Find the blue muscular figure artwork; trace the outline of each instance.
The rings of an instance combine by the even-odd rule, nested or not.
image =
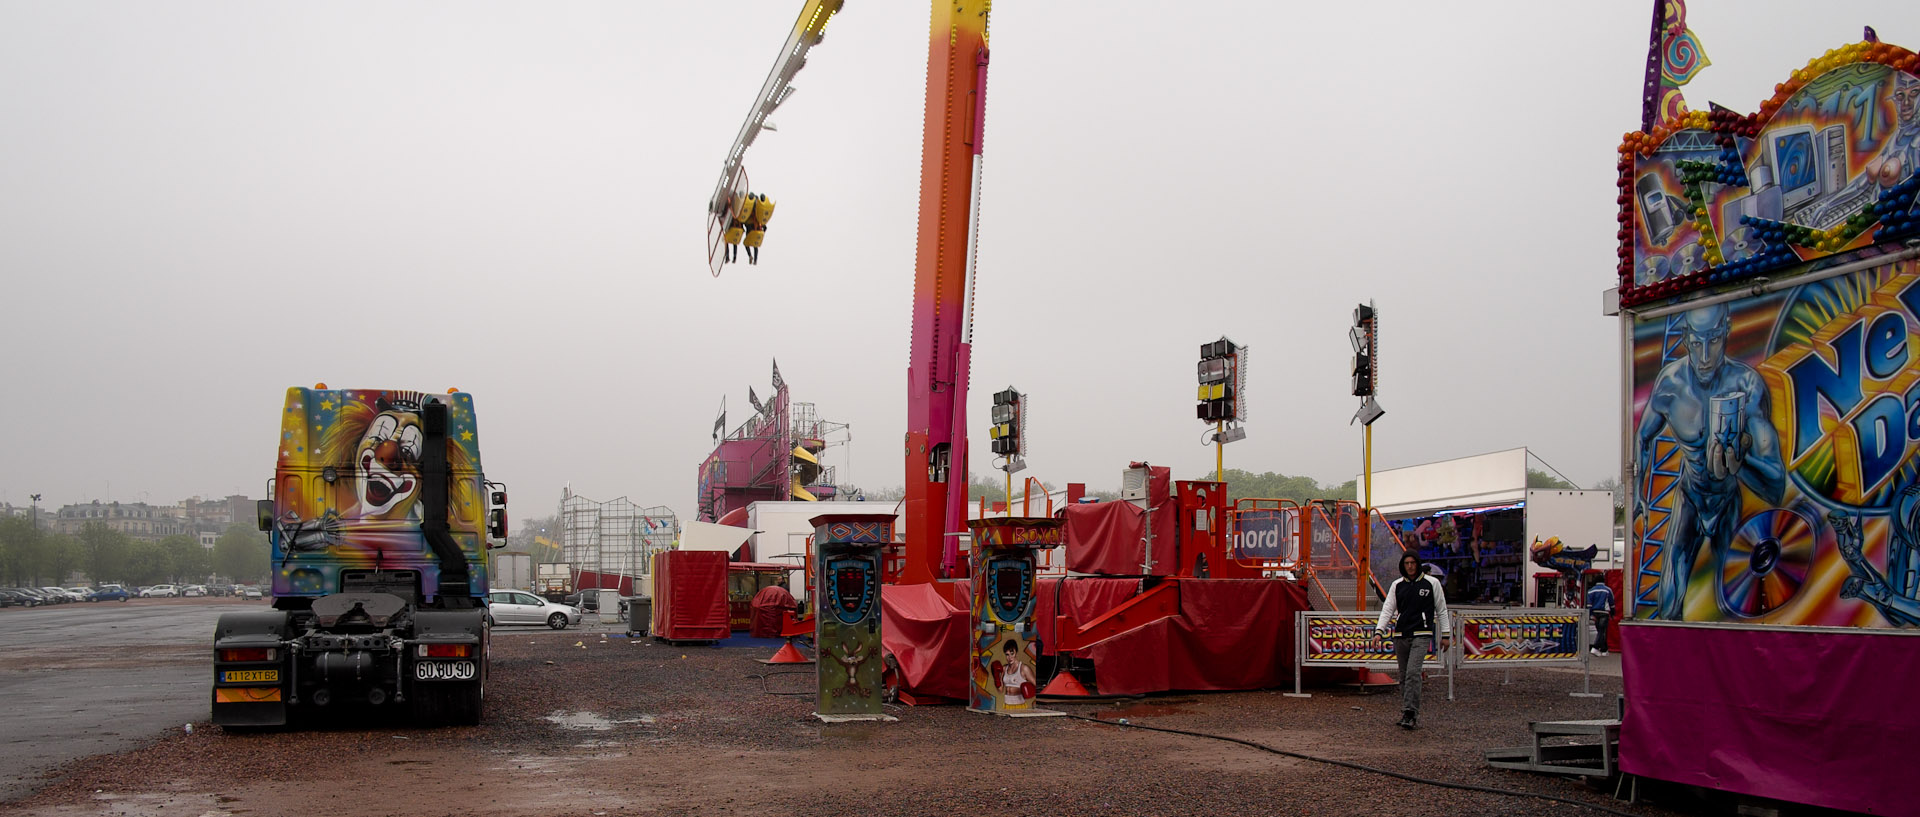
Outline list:
[[[1752,367],[1725,357],[1731,314],[1724,304],[1690,310],[1683,318],[1686,357],[1668,364],[1658,375],[1638,430],[1640,468],[1644,472],[1651,469],[1654,442],[1665,427],[1678,442],[1683,461],[1675,510],[1669,521],[1655,618],[1680,621],[1690,574],[1702,542],[1710,542],[1715,552],[1728,546],[1740,519],[1740,486],[1742,482],[1771,504],[1778,505],[1784,495],[1785,473],[1764,381]]]
[[[1911,483],[1895,495],[1892,510],[1886,572],[1884,576],[1867,560],[1863,551],[1863,538],[1857,521],[1838,511],[1829,514],[1829,521],[1834,527],[1839,552],[1853,574],[1843,582],[1839,596],[1846,599],[1862,599],[1875,606],[1888,621],[1897,626],[1920,626],[1920,550],[1914,546],[1920,542],[1920,483]]]

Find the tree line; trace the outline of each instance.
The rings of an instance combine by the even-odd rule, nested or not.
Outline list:
[[[250,525],[234,524],[220,535],[211,549],[203,547],[194,536],[172,535],[155,542],[136,540],[101,523],[89,523],[74,535],[41,530],[25,517],[0,518],[0,576],[7,586],[39,586],[64,585],[77,574],[84,574],[92,584],[117,583],[134,586],[161,583],[199,583],[214,574],[240,583],[264,582],[268,576],[270,560],[267,536]]]

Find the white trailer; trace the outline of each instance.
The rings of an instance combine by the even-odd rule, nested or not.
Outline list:
[[[492,568],[489,578],[489,588],[497,590],[508,589],[532,591],[533,587],[533,564],[531,554],[520,552],[499,552],[492,555]]]

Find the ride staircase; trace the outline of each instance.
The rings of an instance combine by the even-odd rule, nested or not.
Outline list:
[[[1384,591],[1375,575],[1362,575],[1359,538],[1359,525],[1364,513],[1358,504],[1349,502],[1313,502],[1301,508],[1310,530],[1302,580],[1306,582],[1311,609],[1323,611],[1363,611],[1380,609]],[[1366,517],[1371,525],[1371,561],[1379,561],[1382,553],[1397,553],[1400,548],[1398,538],[1376,510]],[[1370,564],[1365,570],[1369,574],[1377,573]],[[1363,583],[1369,592],[1359,593]]]

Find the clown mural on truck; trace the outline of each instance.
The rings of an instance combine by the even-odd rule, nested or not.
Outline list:
[[[1622,248],[1632,273],[1623,279],[1623,299],[1641,302],[1632,327],[1629,453],[1634,462],[1634,574],[1627,582],[1635,616],[1646,619],[1867,627],[1920,625],[1920,269],[1914,262],[1920,158],[1920,80],[1906,70],[1872,61],[1872,47],[1795,83],[1750,120],[1715,112],[1630,160],[1631,190],[1623,214],[1633,235]],[[1690,273],[1711,284],[1765,275],[1780,283],[1704,295],[1689,305],[1661,308],[1659,283]]]

